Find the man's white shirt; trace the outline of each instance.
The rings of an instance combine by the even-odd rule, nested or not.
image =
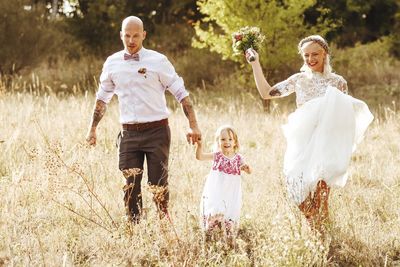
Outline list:
[[[177,73],[167,57],[155,51],[143,48],[137,52],[139,55],[139,62],[132,59],[124,60],[124,54],[129,52],[125,50],[120,51],[108,57],[103,66],[99,87],[96,98],[108,104],[114,94],[118,96],[120,115],[120,123],[124,124],[148,122],[161,120],[167,118],[170,113],[166,105],[165,90],[170,91],[179,103],[189,94],[185,88],[183,80]]]

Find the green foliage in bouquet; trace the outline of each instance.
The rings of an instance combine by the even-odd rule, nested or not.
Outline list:
[[[261,34],[260,29],[257,27],[251,27],[247,26],[242,28],[238,31],[232,34],[232,38],[233,42],[232,46],[233,50],[236,55],[243,55],[243,54],[247,49],[252,48],[258,51],[261,44],[264,40],[265,36]]]

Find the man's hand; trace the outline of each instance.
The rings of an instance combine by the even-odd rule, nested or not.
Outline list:
[[[189,122],[190,129],[188,133],[186,134],[187,142],[193,144],[197,143],[201,138],[201,132],[198,126],[195,114],[189,97],[187,95],[181,102],[181,103],[184,113],[187,118]]]
[[[188,133],[186,135],[187,141],[188,143],[193,145],[200,141],[201,141],[201,134],[200,130],[196,127],[190,129]]]
[[[89,145],[94,146],[96,145],[97,138],[96,133],[96,128],[91,128],[88,132],[86,136],[86,140]]]
[[[105,112],[107,107],[106,103],[101,100],[96,100],[91,123],[90,122],[90,127],[88,132],[86,136],[86,140],[89,145],[95,146],[96,144],[97,139],[96,132],[96,128],[98,124],[102,118]]]

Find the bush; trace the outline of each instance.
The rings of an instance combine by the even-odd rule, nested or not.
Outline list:
[[[0,74],[8,74],[18,72],[26,67],[34,67],[50,54],[56,46],[55,30],[45,16],[43,11],[46,7],[39,5],[29,5],[31,1],[21,0],[10,1],[6,0],[0,0],[0,10],[2,10],[2,16],[0,16],[0,30],[2,34],[0,36]]]
[[[368,86],[374,85],[381,88],[385,88],[386,92],[380,91],[380,95],[392,94],[390,95],[400,94],[400,78],[398,74],[398,70],[400,67],[400,61],[394,57],[390,56],[389,51],[391,44],[389,38],[386,37],[372,43],[362,45],[357,43],[356,47],[333,51],[332,63],[335,70],[340,74],[348,81],[350,92],[353,94],[360,94],[358,87],[359,88],[365,88]]]
[[[393,33],[390,38],[391,40],[391,42],[390,53],[396,57],[398,59],[400,59],[400,33],[399,35],[400,29],[400,2],[398,2],[399,8],[399,10],[395,16],[395,23]]]
[[[193,28],[187,24],[175,24],[173,25],[157,25],[156,30],[153,34],[148,34],[147,38],[144,42],[145,47],[164,53],[174,65],[178,74],[184,78],[185,83],[189,89],[200,88],[205,88],[210,85],[234,72],[238,65],[229,60],[222,60],[220,55],[205,49],[198,49],[191,46],[192,39],[195,33]],[[174,35],[174,39],[170,37]]]

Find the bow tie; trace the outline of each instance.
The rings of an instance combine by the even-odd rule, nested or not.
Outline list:
[[[136,54],[138,53],[132,55],[125,53],[124,54],[124,60],[132,60],[130,59],[137,61],[139,61],[139,54]]]

